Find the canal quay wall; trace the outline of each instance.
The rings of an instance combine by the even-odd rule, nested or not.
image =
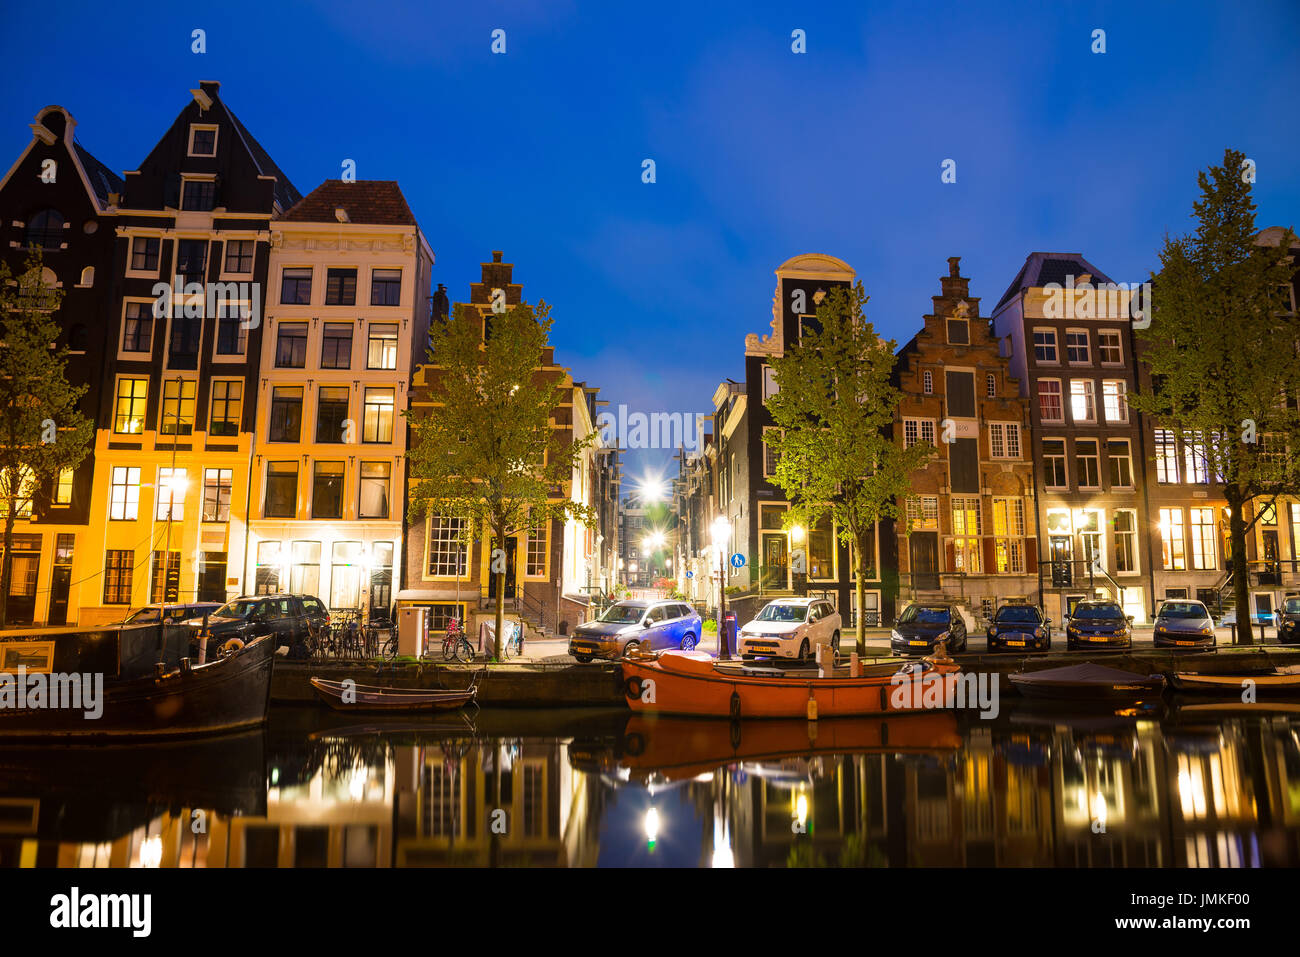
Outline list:
[[[271,699],[278,703],[302,703],[319,700],[309,681],[314,676],[340,681],[352,678],[357,684],[415,688],[465,689],[476,673],[480,673],[477,700],[482,706],[510,708],[617,707],[624,704],[624,685],[618,663],[568,664],[511,663],[483,665],[436,664],[385,666],[380,673],[374,664],[335,662],[305,662],[278,660],[273,674]],[[1128,652],[1078,652],[1033,655],[985,654],[958,655],[954,658],[966,672],[997,674],[1000,694],[1017,695],[1006,675],[1087,662],[1144,674],[1180,671],[1220,674],[1242,671],[1266,672],[1275,667],[1300,664],[1300,648],[1269,646],[1223,647],[1213,652],[1182,652],[1143,650]],[[901,659],[885,656],[863,658],[864,666],[901,663]]]

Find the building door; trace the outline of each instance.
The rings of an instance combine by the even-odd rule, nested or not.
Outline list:
[[[1054,536],[1050,537],[1050,559],[1052,571],[1052,581],[1053,587],[1071,587],[1073,579],[1072,568],[1073,555],[1072,538],[1068,536]]]
[[[909,551],[913,582],[913,588],[920,590],[937,590],[940,586],[939,582],[937,532],[913,532],[909,537]]]
[[[60,532],[56,538],[55,550],[51,578],[51,594],[48,615],[48,625],[66,625],[73,555],[74,535]]]
[[[1266,529],[1261,532],[1262,552],[1262,557],[1265,563],[1260,573],[1260,584],[1281,584],[1280,575],[1278,533],[1276,529]]]
[[[769,534],[763,536],[763,581],[766,586],[777,589],[786,589],[788,585],[788,543],[785,534]]]
[[[506,543],[506,598],[515,598],[515,554],[519,546],[518,538],[507,538]],[[490,563],[487,570],[491,584],[488,594],[493,598],[497,597],[498,578],[495,574],[498,567]],[[488,562],[495,563],[500,558],[495,548]]]

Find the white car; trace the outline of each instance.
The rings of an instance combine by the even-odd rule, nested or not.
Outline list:
[[[738,637],[738,654],[747,659],[759,656],[805,659],[811,656],[816,645],[829,645],[838,652],[840,643],[841,617],[829,601],[817,598],[783,598],[769,602],[754,619],[741,628]]]

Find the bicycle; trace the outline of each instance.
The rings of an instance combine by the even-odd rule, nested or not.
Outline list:
[[[511,631],[501,643],[500,653],[503,659],[508,659],[512,657],[518,657],[522,655],[523,641],[523,630],[521,622],[510,622],[506,621],[504,626]]]
[[[322,658],[335,656],[337,651],[330,625],[328,621],[308,621],[308,638],[306,643],[309,657],[314,658]]]
[[[452,618],[448,624],[442,645],[442,656],[444,661],[455,660],[469,662],[475,658],[475,651],[463,629],[457,619]]]
[[[396,657],[398,652],[398,635],[396,623],[386,618],[373,619],[367,626],[366,636],[368,655],[372,657],[380,657],[390,661]]]

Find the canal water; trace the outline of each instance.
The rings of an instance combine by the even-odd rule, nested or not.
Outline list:
[[[688,866],[1097,866],[1251,867],[1300,865],[1300,709],[1259,711],[1204,705],[1079,712],[1035,709],[1020,701],[993,722],[938,712],[876,720],[735,723],[630,717],[626,712],[479,712],[473,717],[361,722],[317,708],[274,708],[266,731],[189,744],[77,749],[0,747],[0,866],[125,867]]]

